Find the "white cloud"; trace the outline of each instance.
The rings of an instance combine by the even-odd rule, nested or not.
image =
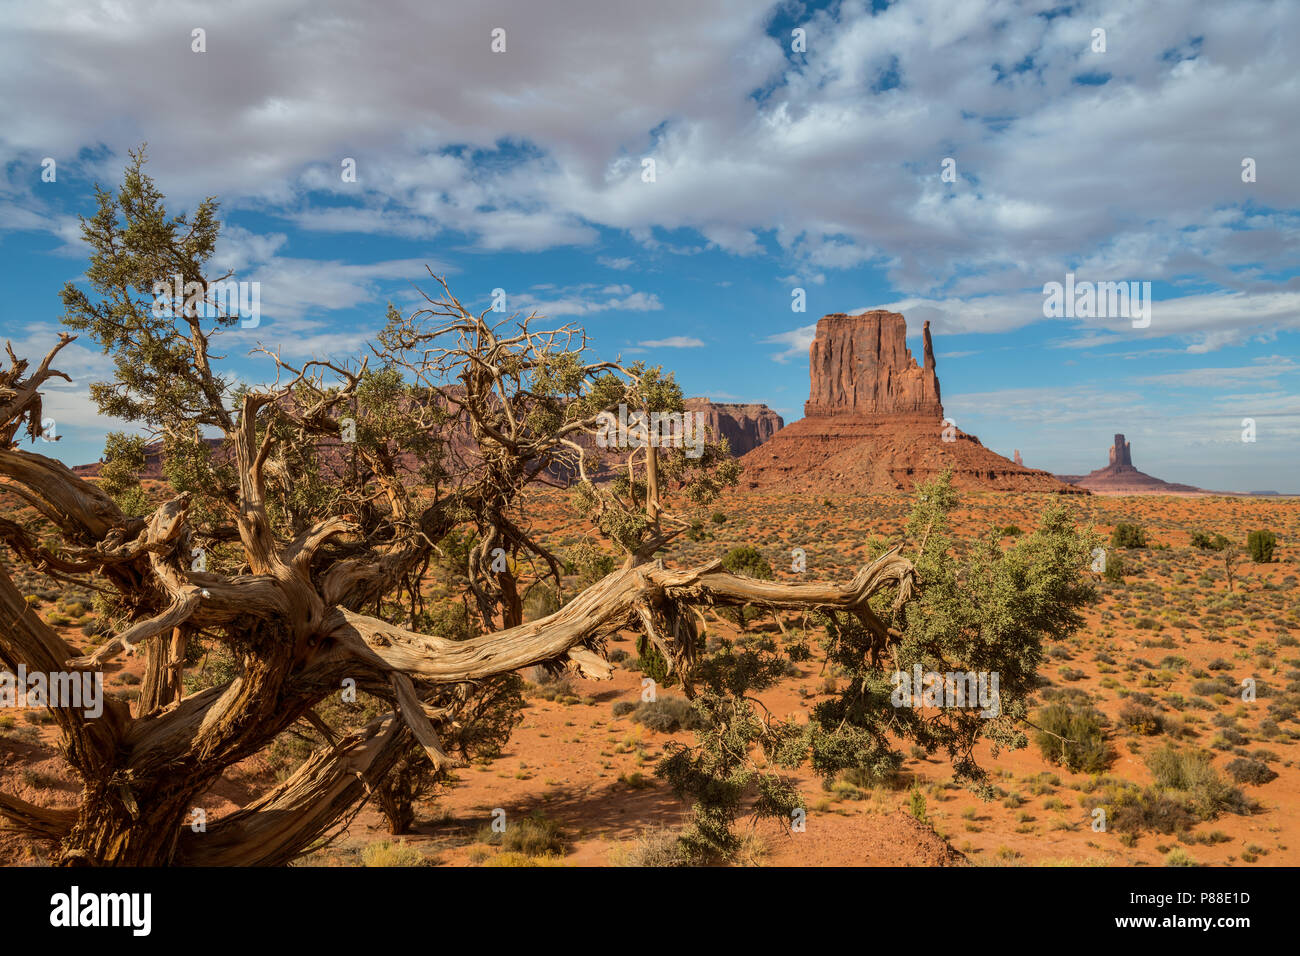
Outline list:
[[[1151,333],[1184,336],[1198,352],[1300,324],[1284,274],[1295,271],[1300,233],[1292,158],[1300,153],[1300,125],[1290,121],[1300,89],[1293,37],[1300,33],[1300,6],[1256,0],[1205,0],[1147,8],[1109,0],[1057,8],[1011,0],[902,0],[875,14],[866,0],[851,0],[806,16],[810,52],[794,60],[766,29],[777,2],[666,0],[647,6],[580,0],[561,17],[525,0],[499,0],[462,9],[452,24],[436,6],[398,0],[380,15],[336,0],[237,0],[217,11],[192,1],[146,7],[57,1],[10,10],[0,45],[0,81],[13,88],[40,76],[41,97],[10,97],[0,148],[9,181],[0,187],[0,211],[9,229],[50,221],[42,195],[24,183],[41,156],[58,157],[61,177],[117,182],[126,148],[148,139],[158,184],[184,205],[216,192],[229,208],[262,210],[308,230],[446,240],[453,231],[478,250],[530,250],[595,244],[601,226],[623,231],[649,251],[686,254],[710,247],[743,257],[779,250],[779,274],[818,284],[828,271],[881,265],[904,300],[930,304],[953,331],[1003,330],[1039,312],[1027,293],[1071,270],[1093,278],[1179,282],[1189,276],[1227,291],[1154,321]],[[1107,54],[1089,52],[1090,29],[1101,22],[1109,29]],[[200,21],[208,31],[208,53],[190,52],[190,29]],[[507,53],[490,53],[489,31],[507,28]],[[1242,156],[1257,160],[1258,182],[1240,182]],[[357,160],[357,183],[340,181],[342,158]],[[957,183],[938,178],[943,158],[956,159]],[[656,159],[656,181],[641,181],[641,158]],[[1083,73],[1109,74],[1104,86],[1076,84]],[[888,71],[899,79],[892,90],[875,86]],[[75,243],[65,220],[51,230]],[[1086,326],[1123,334],[1103,320]]]
[[[815,336],[816,327],[815,323],[792,330],[768,336],[760,341],[764,344],[777,344],[785,346],[783,350],[772,355],[773,360],[782,363],[807,357],[812,342]]]
[[[550,285],[533,286],[529,291],[515,294],[509,300],[511,310],[538,314],[545,317],[582,316],[611,311],[638,312],[663,310],[663,306],[656,294],[636,291],[627,285],[598,286],[593,284],[582,284],[560,289]]]

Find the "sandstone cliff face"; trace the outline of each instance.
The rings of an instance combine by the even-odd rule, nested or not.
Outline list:
[[[867,416],[888,415],[942,420],[943,413],[928,321],[924,327],[924,347],[923,366],[918,366],[906,344],[906,322],[902,314],[878,310],[859,315],[829,314],[819,320],[810,352],[810,398],[805,404],[806,417],[826,417],[846,414]]]
[[[1109,451],[1109,462],[1111,466],[1125,466],[1132,467],[1130,443],[1126,441],[1124,435],[1117,432],[1114,437],[1114,443]]]
[[[701,412],[706,415],[705,424],[713,436],[726,438],[732,454],[738,458],[772,438],[784,425],[783,418],[765,404],[715,403],[704,397],[685,399],[686,409],[691,412]]]

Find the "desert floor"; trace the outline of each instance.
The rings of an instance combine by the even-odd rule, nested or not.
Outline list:
[[[1259,806],[1250,814],[1225,813],[1175,834],[1094,832],[1085,799],[1108,781],[1055,766],[1034,746],[980,759],[993,776],[999,798],[986,803],[955,784],[945,756],[910,753],[897,783],[864,790],[842,780],[828,786],[808,771],[796,776],[809,808],[805,832],[790,833],[769,821],[756,825],[742,861],[759,865],[1161,865],[1171,853],[1210,866],[1300,864],[1300,720],[1270,711],[1280,697],[1300,698],[1300,594],[1297,583],[1300,499],[1108,496],[1069,500],[1081,522],[1107,535],[1118,521],[1145,527],[1152,547],[1120,552],[1127,571],[1123,583],[1102,581],[1085,629],[1063,645],[1050,646],[1042,672],[1048,687],[1083,690],[1110,720],[1109,738],[1118,756],[1104,777],[1147,785],[1152,780],[1142,757],[1170,739],[1212,752],[1220,772],[1237,756],[1263,760],[1278,776],[1266,783],[1240,786]],[[485,826],[498,807],[512,820],[541,812],[567,833],[566,852],[545,862],[581,865],[634,864],[653,835],[682,824],[688,810],[652,772],[669,739],[690,740],[690,732],[656,733],[611,710],[616,701],[637,702],[642,684],[632,637],[610,644],[631,654],[607,683],[570,678],[558,689],[532,686],[524,718],[500,758],[457,770],[455,782],[419,803],[415,831],[393,847],[380,814],[369,804],[336,841],[303,861],[315,865],[373,865],[394,860],[453,866],[527,862],[484,841]],[[665,557],[670,565],[701,562],[745,543],[760,548],[780,577],[792,579],[790,551],[805,549],[808,578],[847,580],[864,559],[871,535],[900,541],[910,497],[791,496],[734,492],[716,505],[704,541],[683,541]],[[60,767],[53,728],[42,711],[0,712],[0,787],[40,805],[72,805],[78,788]],[[1011,525],[1030,533],[1044,507],[1058,500],[1037,494],[966,494],[952,524],[959,540]],[[204,804],[210,820],[248,801],[286,772],[290,747],[239,764]],[[1245,556],[1230,594],[1222,555],[1189,546],[1192,530],[1222,533],[1240,544],[1257,528],[1273,529],[1280,545],[1274,562],[1255,565]],[[815,655],[763,700],[777,715],[803,715],[836,681],[822,670],[814,633],[807,634]],[[583,534],[559,493],[545,493],[534,500],[534,527],[558,550],[573,546]],[[76,647],[85,647],[88,602],[53,587],[38,608]],[[7,831],[0,834],[0,863],[40,864],[49,848]],[[1127,732],[1117,719],[1126,700],[1146,703],[1160,715],[1163,730],[1147,736]],[[142,662],[130,659],[111,667],[105,680],[113,691],[131,696]],[[749,629],[780,643],[800,638],[798,616],[785,617],[786,636],[769,617]],[[1252,703],[1227,690],[1250,676],[1269,690]],[[917,790],[924,796],[926,824],[909,813]],[[710,632],[736,638],[735,627],[710,618]]]

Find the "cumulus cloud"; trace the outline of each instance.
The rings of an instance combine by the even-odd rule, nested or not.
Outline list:
[[[766,337],[760,341],[764,344],[776,344],[784,346],[782,350],[772,355],[773,360],[782,363],[807,357],[816,331],[816,322],[796,329]]]
[[[1153,334],[1178,335],[1202,352],[1279,328],[1300,329],[1292,280],[1300,239],[1293,157],[1300,153],[1300,124],[1288,122],[1300,93],[1293,39],[1300,31],[1300,6],[1263,0],[1212,0],[1145,7],[1107,0],[1065,6],[1034,0],[902,0],[876,12],[867,0],[850,0],[802,17],[809,50],[796,57],[770,23],[800,8],[735,0],[666,0],[647,6],[579,0],[562,17],[525,0],[494,0],[469,6],[450,22],[435,5],[395,0],[379,12],[334,0],[237,0],[216,10],[198,2],[101,4],[57,0],[10,10],[0,45],[0,78],[13,87],[39,76],[41,96],[9,98],[0,143],[6,173],[0,203],[8,228],[42,228],[45,199],[20,182],[44,155],[59,158],[61,176],[115,182],[127,147],[148,139],[159,186],[185,202],[216,192],[232,208],[257,210],[306,230],[448,240],[491,252],[593,246],[603,228],[621,231],[654,253],[710,250],[780,260],[772,273],[817,283],[830,271],[882,267],[897,293],[950,324],[946,331],[1000,331],[1037,314],[1034,291],[1070,270],[1090,279],[1201,283],[1205,302],[1189,296]],[[1097,24],[1107,29],[1107,51],[1094,54],[1090,35]],[[191,52],[190,30],[207,29],[207,53]],[[495,27],[507,30],[506,52],[489,49]],[[1240,180],[1245,157],[1257,163],[1257,182]],[[344,159],[356,160],[356,182],[339,176]],[[956,182],[939,177],[944,159],[955,161]],[[641,177],[643,158],[656,160],[653,183]]]

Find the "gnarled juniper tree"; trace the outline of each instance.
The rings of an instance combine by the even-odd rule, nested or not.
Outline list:
[[[820,772],[887,763],[896,736],[952,752],[960,773],[977,779],[969,748],[980,734],[1010,746],[1043,635],[1069,632],[1088,589],[1078,581],[1089,547],[1058,511],[1006,554],[987,542],[961,564],[944,537],[946,485],[934,485],[912,530],[916,565],[896,547],[878,554],[845,585],[757,580],[711,563],[671,568],[656,556],[693,524],[690,512],[736,481],[737,467],[722,444],[705,443],[700,455],[632,443],[612,482],[590,481],[599,416],[621,406],[644,412],[681,412],[681,390],[657,369],[589,359],[585,333],[571,325],[537,331],[533,317],[498,320],[470,311],[447,289],[408,316],[390,308],[386,325],[364,358],[296,363],[262,348],[271,385],[241,386],[213,346],[239,319],[219,306],[208,267],[219,230],[216,201],[205,200],[190,218],[170,215],[135,153],[118,193],[98,192],[98,211],[82,225],[92,251],[87,288],[64,288],[65,322],[113,357],[114,377],[91,388],[102,412],[130,421],[160,442],[166,492],[146,492],[134,478],[148,450],[137,437],[110,436],[99,483],[19,444],[42,434],[42,390],[71,336],[65,334],[36,367],[12,352],[0,374],[0,492],[13,508],[0,522],[0,663],[43,673],[99,668],[120,654],[143,650],[147,671],[136,703],[109,699],[100,718],[51,701],[64,756],[83,784],[76,808],[50,810],[0,792],[0,815],[53,842],[59,863],[94,865],[271,865],[291,862],[347,823],[372,793],[400,826],[413,798],[413,747],[435,773],[508,736],[519,706],[510,682],[521,668],[540,664],[608,678],[605,641],[618,631],[644,634],[683,683],[708,723],[697,746],[675,748],[660,770],[698,806],[686,843],[696,857],[728,852],[732,821],[757,795],[757,812],[785,815],[797,797],[773,769],[810,759]],[[819,707],[806,727],[774,719],[752,696],[776,678],[786,661],[746,646],[703,654],[702,608],[746,605],[827,615],[830,654],[851,679],[839,699]],[[576,475],[575,502],[626,556],[621,567],[603,568],[555,612],[523,622],[519,574],[560,579],[558,559],[529,530],[527,489],[541,482]],[[967,714],[900,713],[882,697],[891,669],[916,662],[1001,670],[1004,717],[978,724]],[[294,772],[241,809],[191,831],[190,814],[225,771],[298,726],[320,743]],[[38,615],[10,573],[11,562],[100,591],[104,641],[80,655]],[[156,309],[155,284],[178,276],[197,294]],[[193,682],[197,645],[223,660],[210,681]],[[370,703],[349,716],[339,699],[351,687]]]

